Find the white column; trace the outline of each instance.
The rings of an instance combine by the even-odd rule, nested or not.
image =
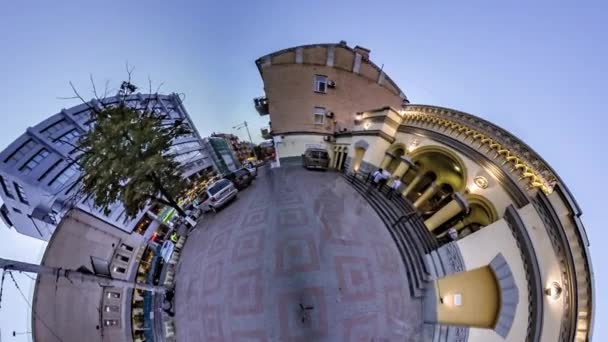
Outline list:
[[[416,209],[417,209],[425,203],[438,191],[440,187],[438,183],[432,182],[417,200],[413,204]]]
[[[444,206],[424,222],[428,229],[432,231],[440,226],[460,213],[464,211],[468,210],[468,204],[465,198],[459,193],[455,193],[453,196],[453,200]]]

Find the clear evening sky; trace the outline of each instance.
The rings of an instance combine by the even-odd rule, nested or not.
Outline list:
[[[164,81],[161,91],[184,93],[186,107],[203,135],[218,131],[245,134],[230,128],[245,119],[249,122],[254,140],[260,141],[259,128],[267,125],[268,117],[260,118],[254,110],[252,99],[263,94],[262,83],[253,60],[267,53],[302,44],[347,41],[351,46],[360,45],[372,49],[371,58],[397,82],[412,102],[446,106],[481,116],[507,129],[528,143],[550,163],[570,188],[584,211],[583,219],[590,238],[596,278],[596,298],[595,341],[607,341],[606,295],[601,291],[608,284],[607,247],[608,234],[603,219],[605,203],[600,190],[608,166],[606,149],[606,115],[603,110],[608,78],[607,3],[573,2],[458,1],[426,3],[402,1],[335,1],[273,1],[3,1],[0,5],[0,148],[4,148],[27,128],[65,107],[75,105],[79,101],[57,99],[73,95],[67,82],[72,81],[87,99],[92,97],[89,74],[93,75],[100,89],[108,79],[114,89],[125,77],[124,65],[127,60],[134,68],[134,83],[145,89],[149,75],[155,87]],[[0,314],[2,341],[27,341],[9,336],[13,330],[29,330],[26,320],[28,308],[7,280]],[[41,244],[0,226],[0,256],[34,261],[40,257]],[[18,280],[29,296],[29,280],[21,275]]]

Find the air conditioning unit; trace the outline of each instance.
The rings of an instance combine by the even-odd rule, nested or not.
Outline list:
[[[336,85],[335,81],[331,80],[330,79],[327,83],[327,86],[330,88],[335,88],[336,86]]]
[[[328,111],[330,112],[326,112],[325,115],[325,116],[329,118],[333,118],[334,116],[334,112]]]
[[[349,130],[347,128],[343,128],[339,131],[342,132],[346,132]]]
[[[325,136],[324,137],[324,141],[329,142],[333,141],[333,136],[329,135]]]

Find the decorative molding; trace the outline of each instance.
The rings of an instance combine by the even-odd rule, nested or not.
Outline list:
[[[526,338],[525,342],[539,342],[541,335],[543,323],[543,285],[540,270],[532,241],[524,224],[516,208],[511,204],[506,210],[504,218],[516,241],[522,259],[525,272],[528,292],[528,324]]]
[[[456,242],[450,242],[438,248],[437,252],[439,256],[445,272],[445,276],[456,273],[463,272],[466,270],[464,260],[461,253],[459,248]]]
[[[548,235],[555,254],[558,259],[560,269],[564,310],[562,317],[560,336],[560,342],[573,341],[576,333],[576,324],[578,304],[576,273],[573,255],[568,245],[567,238],[563,227],[549,200],[544,193],[538,192],[537,196],[532,198],[532,203],[542,220]]]
[[[351,132],[352,137],[353,136],[377,136],[392,144],[395,140],[395,138],[391,136],[380,130],[365,130],[363,131],[355,131]]]
[[[365,150],[367,150],[369,147],[369,143],[364,140],[361,139],[354,143],[354,148],[361,148]]]
[[[526,179],[530,188],[537,188],[548,194],[552,191],[557,181],[557,177],[543,159],[524,143],[503,129],[489,122],[472,115],[443,108],[427,106],[409,105],[406,110],[405,123],[415,125],[440,127],[446,130],[450,130],[458,136],[464,135],[464,139],[471,138],[471,144],[480,143],[476,148],[486,147],[490,151],[496,152],[495,159],[500,157],[503,161],[503,165],[508,163],[513,167],[511,173],[519,172],[519,179]]]
[[[500,185],[506,190],[517,207],[522,207],[529,203],[528,196],[510,176],[505,170],[499,167],[494,160],[489,157],[478,150],[463,142],[450,136],[437,132],[431,129],[419,127],[400,125],[399,132],[409,133],[434,140],[444,144],[468,157],[481,166],[497,179]]]
[[[500,307],[494,331],[502,337],[505,338],[507,337],[514,321],[516,310],[519,303],[519,290],[516,284],[510,267],[503,255],[500,252],[490,263],[490,267],[494,273],[500,290]]]

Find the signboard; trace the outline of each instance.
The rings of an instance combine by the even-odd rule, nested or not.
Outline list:
[[[163,244],[160,251],[160,255],[167,264],[171,258],[172,254],[174,250],[175,244],[168,240],[163,243]]]

